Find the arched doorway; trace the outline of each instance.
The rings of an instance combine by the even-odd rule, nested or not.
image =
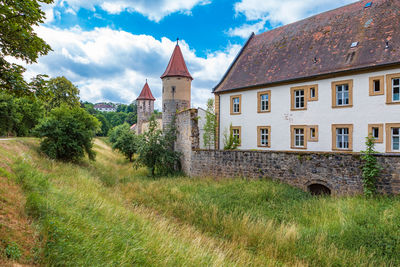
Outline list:
[[[314,183],[308,186],[308,190],[311,194],[316,196],[325,195],[331,195],[331,189],[326,186],[322,184],[316,183]]]

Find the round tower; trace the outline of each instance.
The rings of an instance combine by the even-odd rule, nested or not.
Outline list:
[[[177,111],[181,111],[187,109],[191,107],[191,83],[193,79],[188,70],[186,65],[180,48],[178,42],[177,43],[167,67],[164,73],[161,77],[162,81],[162,116],[163,130],[167,129]]]
[[[136,100],[137,100],[137,133],[140,134],[142,133],[142,129],[143,123],[148,122],[151,116],[154,112],[154,103],[155,99],[153,96],[149,86],[146,79],[146,82],[139,96]]]

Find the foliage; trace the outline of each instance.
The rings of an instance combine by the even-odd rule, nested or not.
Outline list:
[[[229,137],[225,130],[224,135],[224,141],[223,139],[224,145],[224,150],[233,150],[237,148],[240,144],[240,143],[236,136],[235,138],[233,135],[233,131],[231,130],[232,126],[232,123],[230,126]]]
[[[101,136],[107,136],[110,129],[111,129],[111,125],[110,123],[103,114],[100,113],[96,113],[94,116],[101,122],[101,131],[96,135]]]
[[[0,41],[1,45],[0,56],[0,88],[16,94],[23,94],[28,92],[28,85],[24,80],[22,75],[25,70],[22,66],[10,63],[6,60],[6,57],[13,57],[24,61],[29,64],[36,62],[37,58],[42,55],[46,55],[51,49],[49,45],[42,39],[38,37],[33,28],[44,21],[44,12],[40,9],[42,3],[51,4],[53,0],[9,0],[7,1],[0,1]]]
[[[109,140],[112,144],[112,148],[118,150],[128,159],[132,162],[132,158],[135,153],[136,153],[137,148],[137,138],[134,132],[130,130],[130,125],[126,123],[112,129],[111,134],[110,132]]]
[[[7,245],[5,249],[5,253],[7,257],[8,258],[13,260],[17,260],[21,258],[22,254],[20,249],[18,245],[14,242],[11,242],[11,243]]]
[[[137,150],[138,156],[135,160],[136,167],[143,165],[149,168],[153,177],[155,174],[164,175],[170,174],[175,171],[179,161],[179,153],[173,150],[175,139],[176,141],[176,130],[174,121],[171,123],[169,129],[164,133],[160,130],[158,128],[157,122],[154,115],[152,115],[149,122],[149,130],[139,137]]]
[[[17,106],[12,96],[3,92],[0,92],[0,135],[8,135],[13,134],[15,128],[18,123],[20,122],[21,118],[20,114],[17,111]]]
[[[46,101],[47,106],[46,107],[48,111],[56,107],[60,107],[61,105],[65,105],[71,107],[80,107],[79,96],[79,89],[74,85],[66,78],[62,76],[63,77],[58,77],[50,79],[48,83],[48,95],[50,96],[47,102]]]
[[[94,160],[95,154],[92,148],[92,140],[96,133],[100,127],[99,121],[94,117],[79,107],[70,107],[62,106],[52,110],[47,118],[44,119],[36,128],[37,137],[43,138],[41,145],[41,150],[51,158],[67,161],[75,161],[81,159],[86,152],[91,160]]]
[[[216,135],[216,128],[217,124],[216,117],[214,109],[214,99],[210,98],[207,103],[207,107],[206,118],[205,116],[206,121],[204,127],[204,135],[203,133],[204,146],[210,149],[215,147]]]
[[[42,102],[36,99],[27,97],[16,98],[15,102],[20,119],[15,128],[15,133],[16,131],[17,136],[28,136],[32,134],[35,127],[44,116],[45,112]]]
[[[373,196],[376,192],[376,179],[379,175],[382,169],[379,165],[375,156],[378,152],[374,150],[375,146],[375,139],[370,134],[366,139],[366,151],[361,151],[362,155],[361,158],[363,161],[362,174],[363,178],[364,190],[364,194],[368,196]]]

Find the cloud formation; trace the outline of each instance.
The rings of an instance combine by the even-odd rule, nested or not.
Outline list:
[[[237,28],[231,29],[227,32],[231,36],[238,36],[246,39],[252,32],[259,33],[265,31],[265,24],[268,20],[270,26],[273,28],[300,20],[313,15],[358,1],[356,0],[337,0],[333,1],[319,0],[270,0],[266,1],[252,0],[242,0],[233,5],[237,16],[244,15],[247,21],[252,23],[247,23]]]
[[[82,99],[93,102],[108,101],[129,103],[136,99],[147,79],[154,95],[157,99],[156,107],[161,108],[161,82],[160,75],[164,72],[176,42],[165,38],[158,40],[148,35],[136,35],[120,30],[115,30],[108,28],[96,28],[90,31],[85,31],[78,27],[63,29],[45,26],[41,26],[36,29],[39,36],[51,45],[54,51],[48,55],[40,58],[38,63],[28,66],[27,77],[39,74],[47,74],[53,77],[64,75],[79,87]],[[194,78],[192,86],[192,100],[193,106],[204,106],[208,98],[212,97],[211,90],[221,78],[240,49],[239,45],[230,45],[227,49],[207,54],[204,58],[196,56],[195,52],[185,41],[181,41],[180,45],[190,72]]]
[[[178,13],[191,14],[191,10],[196,6],[201,5],[206,5],[212,2],[209,0],[83,0],[56,0],[54,4],[50,7],[64,7],[70,13],[74,13],[82,8],[94,11],[99,8],[111,14],[118,14],[125,11],[133,13],[139,13],[153,21],[158,22],[168,15],[178,12]],[[49,10],[48,14],[51,16],[55,15],[50,12]],[[51,18],[47,19],[51,21]]]

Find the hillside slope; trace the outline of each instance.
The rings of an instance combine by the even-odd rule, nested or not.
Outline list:
[[[245,266],[395,266],[400,264],[400,199],[385,197],[374,199],[367,199],[360,197],[332,198],[316,198],[295,188],[269,181],[231,179],[227,180],[199,179],[180,177],[149,178],[145,169],[135,170],[130,163],[101,140],[95,140],[96,162],[85,161],[78,164],[56,162],[48,159],[38,153],[38,141],[34,139],[19,139],[0,143],[0,167],[9,172],[8,179],[19,198],[13,198],[8,194],[11,190],[0,191],[0,198],[9,202],[17,202],[19,220],[33,241],[25,243],[26,238],[15,238],[22,252],[29,254],[20,258],[19,263],[48,265],[89,266]],[[0,260],[9,261],[0,243]],[[9,210],[3,209],[3,214],[12,214]]]

